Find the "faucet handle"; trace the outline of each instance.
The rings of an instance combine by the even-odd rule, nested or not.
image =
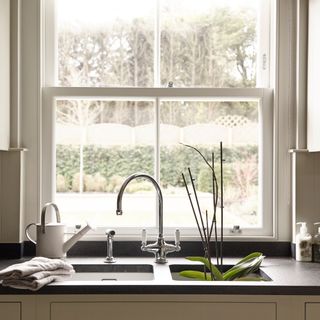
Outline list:
[[[146,245],[147,241],[147,233],[146,229],[142,229],[142,245]]]
[[[181,230],[177,229],[175,231],[175,245],[178,246],[180,245],[180,231]]]

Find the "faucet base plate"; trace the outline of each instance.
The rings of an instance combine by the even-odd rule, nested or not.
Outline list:
[[[106,263],[115,263],[116,261],[117,260],[113,257],[108,257],[103,261]]]

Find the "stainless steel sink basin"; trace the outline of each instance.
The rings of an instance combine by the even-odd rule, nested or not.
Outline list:
[[[73,266],[76,272],[69,281],[146,281],[154,279],[153,269],[153,265],[141,264],[117,264],[91,265],[79,264]]]
[[[171,275],[173,280],[182,281],[198,281],[200,280],[184,277],[182,276],[178,273],[184,270],[190,270],[203,271],[203,265],[199,265],[181,264],[172,264],[174,265],[170,265],[170,269]],[[255,273],[254,273],[249,276],[255,277],[253,276],[261,277],[265,280],[267,281],[271,281],[272,280],[265,272],[260,269]],[[220,268],[221,271],[224,272],[231,268],[234,265],[225,265]]]

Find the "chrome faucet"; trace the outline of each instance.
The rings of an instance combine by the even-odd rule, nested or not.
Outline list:
[[[107,243],[107,255],[105,261],[107,263],[115,263],[116,261],[116,260],[113,256],[113,240],[115,233],[115,231],[113,230],[108,229],[107,231],[106,229]]]
[[[156,263],[163,264],[167,262],[166,256],[168,253],[180,251],[181,250],[180,243],[180,233],[178,229],[176,230],[175,237],[175,244],[169,244],[165,242],[163,234],[163,199],[161,190],[158,184],[155,179],[151,176],[147,174],[143,173],[135,173],[130,176],[126,179],[122,185],[118,194],[117,201],[117,206],[116,215],[122,215],[122,199],[124,191],[127,186],[129,182],[137,178],[144,178],[150,181],[154,186],[157,192],[158,204],[159,227],[159,231],[158,238],[156,242],[151,244],[147,244],[146,233],[145,229],[142,230],[142,241],[141,250],[143,251],[155,253]]]

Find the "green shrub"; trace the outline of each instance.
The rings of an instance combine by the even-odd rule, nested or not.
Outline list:
[[[152,146],[118,147],[104,148],[91,145],[84,147],[84,190],[98,192],[117,192],[125,178],[135,172],[144,172],[153,176],[154,174],[154,149]],[[190,167],[200,192],[211,192],[211,175],[199,154],[189,148],[182,146],[175,146],[173,147],[161,147],[160,152],[161,165],[160,170],[162,186],[166,188],[184,187],[184,185],[181,173],[185,173],[187,179],[189,180],[187,168]],[[79,147],[57,145],[56,153],[57,155],[57,188],[58,192],[72,191],[79,192],[79,179],[80,163]],[[258,146],[240,146],[242,147],[224,148],[224,184],[230,186],[238,186],[239,182],[236,178],[240,171],[235,165],[235,163],[246,163],[250,159],[257,157],[258,151]],[[212,148],[201,146],[196,146],[210,162],[212,151],[215,155],[215,165],[218,182],[220,183],[220,155],[218,147]],[[251,182],[256,185],[258,183],[254,176],[252,176]],[[58,175],[59,177],[59,187],[58,184]]]
[[[134,180],[133,182],[132,180],[126,189],[126,192],[131,193],[139,192],[144,191],[150,191],[154,190],[152,185],[150,181],[143,180],[139,181],[138,180]]]
[[[72,180],[71,191],[75,192],[79,192],[80,190],[80,173],[75,173],[72,178]]]
[[[118,175],[114,175],[106,181],[106,192],[116,193],[120,191],[119,190],[122,184],[125,179],[125,178]]]
[[[84,187],[84,191],[89,192],[97,191],[95,189],[95,184],[94,177],[91,175],[87,175],[86,173],[83,178],[84,182],[83,180]]]
[[[59,174],[58,174],[56,178],[57,192],[64,192],[68,191],[68,187],[67,184],[66,179],[63,175]]]
[[[105,192],[106,190],[107,181],[106,178],[101,175],[100,172],[99,172],[94,175],[94,190],[92,191],[99,192]]]
[[[197,186],[199,191],[204,192],[212,192],[212,171],[207,167],[200,169],[197,181]]]

